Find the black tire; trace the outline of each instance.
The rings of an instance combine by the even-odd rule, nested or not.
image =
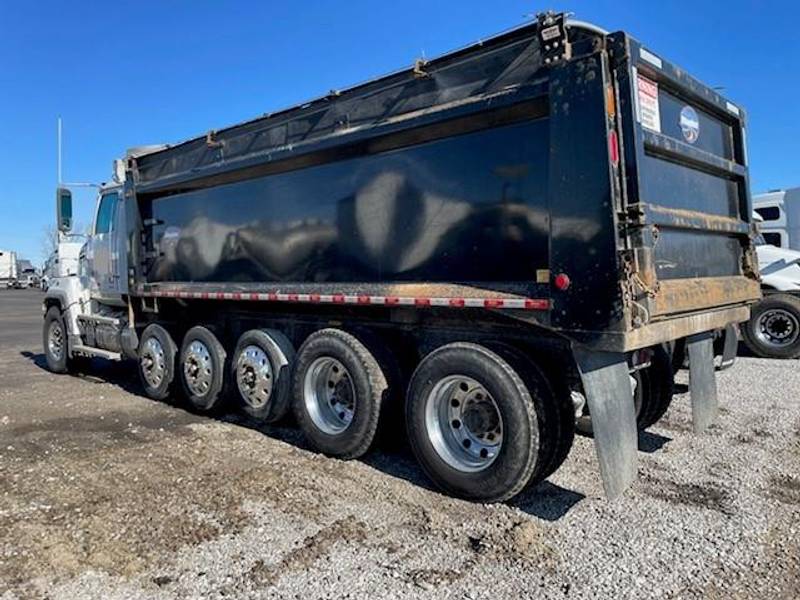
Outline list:
[[[292,398],[295,417],[308,442],[320,452],[342,459],[358,458],[368,451],[375,437],[384,400],[388,392],[387,379],[378,362],[361,341],[345,331],[329,328],[314,333],[306,339],[298,351],[292,375]]]
[[[177,347],[171,335],[160,325],[154,323],[147,326],[141,336],[138,349],[137,369],[145,394],[152,399],[161,401],[167,399],[172,394],[175,375],[175,367],[177,351]]]
[[[272,329],[246,331],[239,339],[231,363],[231,387],[235,389],[235,394],[241,409],[250,416],[268,423],[273,423],[285,417],[290,407],[291,381],[291,368],[295,355],[295,350],[288,338],[280,332]],[[253,371],[256,365],[252,364],[255,359],[266,362],[264,375],[269,387],[259,389],[257,383],[258,374]],[[248,348],[258,349],[264,355],[256,357],[244,355]],[[240,370],[245,370],[249,376],[246,382],[239,378]]]
[[[62,374],[70,372],[70,361],[68,353],[68,335],[66,326],[62,312],[57,306],[51,306],[48,310],[45,315],[43,327],[43,345],[47,367],[52,373]],[[50,343],[51,332],[54,337],[53,343]]]
[[[757,356],[764,358],[774,358],[787,359],[800,357],[800,298],[785,294],[771,294],[766,296],[751,309],[751,319],[741,326],[742,337],[747,347]]]
[[[566,387],[558,392],[534,358],[514,348],[500,344],[488,346],[506,360],[522,378],[530,394],[536,409],[540,439],[540,447],[537,459],[537,466],[529,482],[529,486],[535,485],[545,480],[561,466],[568,456],[574,442],[575,432],[575,414],[573,405]]]
[[[654,347],[650,366],[638,371],[637,392],[641,389],[640,405],[637,411],[637,429],[643,431],[655,424],[664,416],[672,401],[674,394],[674,375],[671,358],[667,350],[663,346]]]
[[[225,395],[225,385],[226,377],[229,372],[226,353],[223,346],[210,330],[201,326],[194,326],[185,334],[181,348],[179,363],[180,380],[185,397],[191,409],[203,413],[215,412],[221,409]],[[199,346],[191,346],[195,342],[199,342]],[[186,379],[188,370],[191,379]]]
[[[412,449],[423,469],[434,483],[449,494],[472,500],[494,502],[506,500],[516,495],[526,486],[537,469],[541,448],[536,405],[523,379],[501,355],[479,344],[458,342],[445,345],[433,351],[422,360],[411,379],[406,406],[407,428]],[[494,458],[486,465],[470,471],[455,467],[452,459],[448,460],[436,448],[435,443],[441,448],[440,436],[434,430],[430,430],[426,416],[428,402],[436,402],[437,389],[450,378],[468,378],[478,383],[493,401],[502,423],[502,443]]]

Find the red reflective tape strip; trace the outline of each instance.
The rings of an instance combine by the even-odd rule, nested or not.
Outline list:
[[[525,308],[535,310],[548,310],[550,307],[550,301],[546,299],[525,299]]]
[[[396,306],[405,305],[420,307],[432,307],[439,306],[457,308],[465,307],[495,309],[503,308],[508,309],[548,310],[552,307],[549,299],[522,298],[447,298],[384,296],[329,294],[310,293],[310,294],[264,292],[193,292],[186,290],[146,290],[139,288],[139,292],[142,296],[228,300],[242,300],[284,302],[320,303],[374,305]]]

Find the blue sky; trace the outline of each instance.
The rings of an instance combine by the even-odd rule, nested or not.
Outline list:
[[[573,0],[562,5],[527,1],[325,1],[321,0],[253,2],[189,0],[114,2],[0,0],[0,248],[16,250],[20,255],[40,262],[42,229],[52,222],[56,179],[56,117],[64,119],[64,179],[101,182],[110,177],[112,159],[122,156],[127,147],[150,143],[173,142],[283,107],[410,64],[423,53],[429,58],[523,22],[527,15],[549,7],[573,11],[576,17],[613,30],[623,29],[711,86],[725,86],[724,94],[748,110],[752,191],[800,185],[800,33],[800,3],[788,1],[760,2],[755,0],[642,2]],[[76,194],[76,220],[90,222],[94,195],[86,190]]]

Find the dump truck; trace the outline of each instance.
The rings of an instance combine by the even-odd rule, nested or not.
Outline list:
[[[405,435],[429,479],[449,494],[483,502],[503,501],[550,476],[570,453],[577,421],[589,419],[606,495],[616,498],[637,476],[637,431],[660,419],[673,397],[669,346],[682,339],[688,349],[692,414],[698,433],[714,421],[718,407],[712,347],[714,332],[748,319],[750,305],[760,296],[741,108],[624,32],[613,33],[548,12],[523,26],[384,77],[173,145],[137,148],[115,163],[113,180],[99,190],[93,231],[81,253],[81,274],[52,281],[44,302],[43,342],[49,369],[63,374],[85,357],[135,361],[145,395],[157,400],[179,395],[191,410],[212,414],[233,403],[254,419],[275,423],[291,413],[312,447],[333,458],[356,459],[370,450],[379,432]],[[70,189],[57,189],[58,227],[68,232],[73,209]]]

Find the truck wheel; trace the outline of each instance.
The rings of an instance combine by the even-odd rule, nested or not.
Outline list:
[[[658,346],[654,350],[650,366],[637,372],[639,375],[636,396],[635,395],[637,427],[641,431],[646,430],[661,419],[671,404],[674,393],[674,376],[671,358],[665,348]]]
[[[43,328],[43,345],[48,369],[54,373],[62,374],[69,372],[68,339],[66,326],[62,312],[57,306],[51,306],[48,310],[45,316]]]
[[[232,361],[232,379],[236,384],[241,407],[250,416],[268,422],[278,421],[285,416],[289,408],[290,388],[290,369],[295,353],[293,346],[286,336],[275,330],[251,330],[246,332],[239,338]]]
[[[534,359],[512,347],[501,344],[487,346],[506,360],[522,379],[528,390],[536,410],[540,442],[540,447],[535,470],[528,485],[535,485],[546,479],[556,471],[566,459],[574,442],[575,432],[575,411],[573,403],[568,397],[565,401],[557,395],[551,383]]]
[[[448,493],[468,499],[490,502],[506,500],[520,492],[530,480],[536,469],[541,446],[535,402],[521,377],[504,358],[486,347],[471,343],[456,342],[438,348],[424,358],[412,376],[406,406],[407,428],[412,449],[423,469],[434,483]]]
[[[175,371],[175,360],[177,352],[176,345],[169,333],[160,325],[154,323],[147,326],[142,335],[138,350],[138,368],[140,379],[146,395],[154,400],[164,400],[171,394]]]
[[[187,399],[191,407],[200,412],[210,412],[219,408],[222,403],[225,379],[227,355],[222,345],[210,330],[201,326],[195,326],[188,331],[184,338],[180,354],[180,365],[182,386]]]
[[[775,294],[767,296],[752,309],[751,319],[742,326],[742,334],[744,342],[751,351],[759,357],[768,358],[797,358],[800,354],[800,299],[786,294]]]
[[[352,335],[337,329],[324,329],[313,334],[304,342],[297,353],[292,379],[294,413],[301,428],[309,442],[318,450],[326,454],[344,459],[356,458],[366,453],[375,437],[384,398],[388,390],[387,379],[376,359],[360,341]]]

